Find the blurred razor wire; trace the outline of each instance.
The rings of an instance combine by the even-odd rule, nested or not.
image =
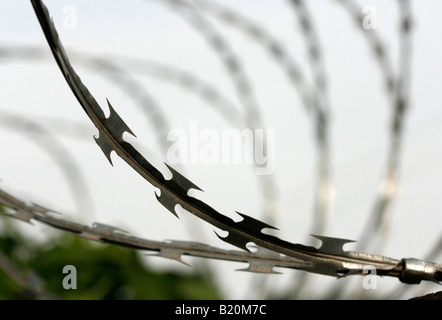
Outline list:
[[[70,49],[70,54],[74,62],[83,67],[96,70],[98,75],[102,75],[106,80],[121,85],[120,89],[142,106],[147,118],[150,118],[150,113],[156,114],[152,122],[156,127],[157,141],[162,149],[163,154],[167,153],[167,141],[166,136],[169,129],[165,121],[165,116],[157,112],[158,106],[154,103],[152,108],[152,100],[141,91],[145,88],[130,75],[138,75],[149,76],[182,88],[185,92],[192,93],[204,101],[208,102],[207,106],[212,108],[230,123],[239,127],[244,120],[244,115],[237,111],[233,102],[213,84],[187,71],[171,65],[150,60],[118,55],[106,57],[94,55],[77,50]],[[0,61],[22,60],[30,62],[35,61],[51,61],[46,49],[33,46],[21,46],[8,46],[0,47]],[[58,128],[63,132],[70,127],[75,127],[71,131],[78,136],[85,130],[74,129],[85,129],[81,125],[59,119],[51,121],[44,118],[39,118],[39,122]],[[263,194],[267,207],[271,206],[270,201],[275,201]],[[195,234],[196,230],[192,228],[192,233]],[[59,122],[64,122],[61,126]]]
[[[246,16],[227,7],[211,1],[205,0],[187,0],[195,5],[198,9],[203,10],[217,18],[221,21],[240,31],[262,46],[264,50],[268,51],[270,57],[279,65],[298,94],[306,110],[309,114],[316,105],[313,105],[312,100],[313,89],[304,78],[299,66],[299,62],[295,61],[282,42],[273,35],[268,32],[268,30],[260,26],[258,22],[253,21]]]
[[[57,137],[44,127],[37,122],[19,114],[13,114],[4,110],[0,110],[0,127],[17,132],[25,136],[40,147],[58,166],[66,178],[66,182],[69,186],[76,208],[76,213],[89,212],[94,215],[94,210],[93,199],[89,187],[82,170],[76,161],[74,156],[70,151]]]
[[[327,82],[327,74],[319,36],[315,27],[314,20],[306,4],[301,0],[290,0],[290,3],[301,31],[306,47],[308,53],[309,65],[313,80],[312,107],[314,114],[314,122],[315,136],[317,148],[317,167],[316,188],[313,225],[311,229],[311,234],[325,234],[328,221],[328,214],[332,198],[333,188],[331,178],[331,154],[330,131],[330,103],[328,95]],[[306,274],[300,274],[291,290],[291,297],[296,298],[302,291],[308,281]]]
[[[388,229],[391,223],[391,209],[392,203],[396,195],[398,187],[398,177],[400,166],[401,153],[404,142],[404,135],[406,115],[410,107],[410,101],[409,96],[410,92],[411,70],[411,54],[412,46],[411,42],[412,36],[412,20],[410,4],[408,0],[397,0],[398,4],[400,17],[399,26],[399,51],[398,64],[392,104],[392,114],[390,131],[390,144],[388,152],[385,173],[380,186],[380,190],[371,215],[365,226],[365,229],[361,239],[362,244],[375,244],[374,248],[380,251],[387,240]]]
[[[134,78],[129,72],[121,68],[111,61],[105,58],[88,55],[73,51],[73,55],[74,59],[78,59],[78,63],[95,70],[106,71],[106,74],[97,72],[96,74],[101,76],[105,80],[116,84],[116,87],[132,99],[144,114],[151,124],[156,135],[158,147],[160,148],[162,153],[166,152],[168,147],[166,138],[168,130],[170,129],[167,118],[162,109],[157,102],[141,83]],[[51,61],[49,53],[47,49],[29,46],[25,47],[15,46],[5,46],[0,48],[0,58],[15,59],[31,62],[34,60],[46,60]]]
[[[308,48],[311,53],[316,52],[315,57],[311,62],[311,67],[315,80],[315,92],[304,78],[298,65],[280,42],[257,23],[234,11],[214,2],[197,0],[193,0],[192,3],[199,9],[206,11],[222,21],[241,31],[259,44],[269,52],[270,56],[282,69],[295,89],[304,105],[306,111],[313,113],[313,123],[316,133],[316,139],[318,158],[318,185],[316,189],[316,216],[314,220],[316,224],[313,228],[313,234],[323,234],[325,227],[326,213],[330,197],[329,166],[329,144],[327,140],[328,121],[327,110],[326,83],[324,75],[325,73],[323,63],[319,56],[319,41],[307,22],[303,20],[300,24],[307,25],[308,33],[305,37],[308,42]],[[305,16],[305,12],[300,15]],[[253,289],[255,293],[258,290]]]
[[[391,206],[397,191],[399,162],[400,162],[400,149],[403,142],[403,125],[405,118],[405,112],[408,106],[408,97],[410,77],[409,71],[411,63],[410,56],[411,52],[410,15],[409,3],[399,1],[400,23],[400,30],[399,34],[400,44],[399,63],[396,77],[389,53],[375,28],[364,28],[364,20],[363,7],[352,0],[336,0],[354,21],[357,27],[364,37],[369,45],[384,81],[386,95],[388,104],[392,107],[392,118],[389,149],[387,154],[386,166],[372,211],[369,215],[357,244],[359,250],[376,250],[381,251],[387,240],[388,230],[391,219]],[[323,295],[327,298],[333,297],[335,299],[341,297],[347,284],[339,283]],[[352,296],[367,293],[356,289]]]
[[[304,12],[299,15],[302,19],[301,24],[303,28],[310,53],[316,55],[311,60],[311,67],[315,80],[315,88],[311,87],[304,78],[298,64],[279,41],[266,30],[243,15],[214,2],[203,0],[188,0],[193,3],[200,9],[207,11],[224,22],[238,29],[264,47],[275,61],[284,71],[303,102],[306,112],[314,112],[314,125],[318,156],[318,181],[316,207],[318,219],[314,219],[316,224],[313,228],[317,233],[321,233],[325,227],[326,213],[330,196],[329,167],[329,143],[327,139],[328,123],[328,106],[329,102],[327,96],[325,69],[320,56],[320,47],[319,42],[307,19],[304,17],[306,13],[304,6],[299,5],[303,8]]]
[[[125,67],[120,67],[109,59],[80,52],[81,51],[70,50],[71,55],[76,62],[85,67],[100,71],[97,74],[101,75],[108,81],[114,82],[126,94],[142,107],[142,111],[146,113],[146,117],[150,120],[154,127],[157,138],[157,142],[162,150],[162,154],[166,154],[168,146],[166,136],[170,128],[166,122],[166,117],[162,112],[151,96],[146,93],[143,85],[130,75],[138,73],[151,76],[180,86],[185,90],[194,93],[205,101],[208,101],[213,108],[230,122],[236,125],[240,124],[244,117],[236,111],[235,107],[231,101],[213,85],[203,80],[188,72],[172,66],[142,59],[138,59],[127,57],[117,57],[126,62]],[[49,58],[44,49],[36,47],[14,46],[0,47],[0,58],[7,59],[23,59],[27,61],[42,60]],[[263,195],[267,207],[272,207],[275,201],[273,197],[269,197],[268,192]],[[192,233],[195,234],[199,230],[192,226]],[[106,74],[100,73],[102,71],[108,72]],[[109,73],[113,76],[108,77]]]
[[[240,124],[241,120],[243,116],[237,112],[234,103],[222,92],[214,85],[188,71],[175,66],[146,58],[138,58],[120,55],[109,54],[105,57],[82,51],[70,48],[70,53],[74,61],[83,67],[106,72],[119,73],[124,72],[128,74],[148,76],[158,80],[166,82],[181,88],[187,92],[194,94],[204,101],[209,102],[208,106],[212,107],[230,122]],[[51,62],[51,57],[47,53],[47,49],[41,47],[18,45],[9,45],[7,46],[0,46],[0,59],[15,59],[32,61],[35,60],[43,60]],[[111,63],[119,68],[108,68]]]
[[[330,175],[330,154],[331,150],[330,141],[330,115],[330,103],[327,91],[327,74],[320,41],[315,27],[313,18],[306,4],[301,0],[291,0],[293,10],[296,15],[307,48],[310,68],[313,78],[314,86],[313,101],[312,101],[315,118],[316,141],[318,148],[318,173],[316,190],[315,217],[312,229],[312,233],[317,234],[325,234],[328,217],[328,212],[332,195],[332,185]]]
[[[247,127],[253,130],[265,127],[255,95],[253,91],[252,85],[246,73],[243,69],[242,64],[236,53],[225,38],[208,20],[197,6],[187,1],[178,0],[161,0],[178,12],[207,42],[213,51],[221,61],[232,81],[241,104],[244,109],[244,120]],[[257,177],[260,187],[264,196],[264,215],[270,224],[276,223],[278,216],[277,186],[273,175],[262,175]],[[263,154],[268,154],[267,149],[267,139],[253,136],[254,144],[259,143],[263,150]],[[259,290],[254,290],[253,293],[258,297],[267,290],[262,289],[263,283],[259,283],[253,279],[250,283],[258,283]],[[254,141],[260,139],[262,141]],[[252,148],[252,146],[247,147]]]
[[[266,31],[261,29],[234,11],[213,2],[200,0],[192,0],[191,2],[201,9],[209,12],[229,24],[237,27],[268,48],[273,53],[273,57],[283,65],[300,92],[305,105],[313,109],[315,116],[318,150],[318,178],[317,195],[315,211],[317,217],[314,221],[313,233],[323,234],[326,226],[326,218],[331,194],[330,171],[330,144],[328,140],[329,122],[329,100],[327,96],[326,73],[321,53],[319,40],[313,26],[311,17],[304,2],[300,0],[291,0],[292,5],[300,23],[309,54],[310,64],[316,90],[309,96],[308,91],[302,78],[294,63],[290,60],[281,46]],[[400,1],[401,24],[400,41],[400,51],[398,76],[395,77],[392,65],[385,47],[375,29],[363,29],[363,8],[351,0],[337,0],[355,21],[370,45],[383,76],[386,88],[386,93],[392,108],[392,127],[386,169],[382,179],[379,194],[362,236],[358,243],[359,247],[366,250],[369,244],[378,243],[385,244],[389,220],[389,209],[394,198],[397,185],[397,176],[399,167],[400,153],[403,137],[403,125],[408,104],[408,94],[411,44],[410,39],[410,32],[411,24],[409,1]],[[295,289],[295,293],[300,291],[302,280]],[[302,279],[307,275],[301,274]]]
[[[197,33],[201,35],[222,63],[227,73],[231,78],[241,104],[244,109],[245,124],[252,130],[265,128],[258,104],[249,78],[243,69],[242,64],[239,58],[223,35],[209,22],[196,6],[184,0],[160,0],[159,2],[167,5],[181,16],[194,28]],[[274,223],[278,215],[277,187],[273,175],[259,175],[257,178],[264,197],[264,215],[269,223]],[[263,154],[267,154],[267,139],[259,137],[253,137],[254,140],[260,139],[261,141],[252,141],[263,147]]]
[[[237,112],[233,102],[215,86],[182,69],[158,62],[121,56],[116,59],[100,57],[73,50],[69,52],[75,62],[98,71],[99,76],[104,71],[114,76],[104,78],[113,82],[140,105],[147,118],[151,120],[161,152],[166,155],[168,146],[166,136],[169,129],[166,112],[146,89],[133,75],[146,75],[181,86],[187,92],[195,94],[206,101],[232,124],[239,125],[243,119],[250,128],[264,128],[264,124],[252,86],[239,58],[227,39],[212,25],[204,14],[212,16],[244,33],[268,50],[274,61],[280,65],[300,97],[304,107],[312,115],[317,157],[317,172],[315,191],[315,202],[312,234],[325,234],[332,193],[331,168],[330,104],[327,87],[327,76],[322,48],[312,16],[304,0],[288,0],[298,21],[308,54],[310,71],[313,79],[313,87],[307,83],[298,65],[278,40],[258,24],[237,12],[214,2],[203,0],[161,0],[187,21],[207,42],[222,62],[235,88],[244,112]],[[379,252],[387,240],[392,215],[391,208],[398,186],[401,152],[404,142],[405,119],[410,106],[412,18],[409,0],[397,0],[400,14],[399,53],[396,73],[384,44],[376,30],[363,28],[363,8],[352,0],[336,0],[356,23],[374,54],[384,80],[388,102],[392,108],[390,137],[385,168],[378,192],[358,243],[360,250],[367,250],[370,246]],[[76,202],[78,212],[91,212],[92,200],[79,170],[73,160],[55,137],[41,125],[45,121],[32,121],[22,116],[0,111],[0,126],[10,129],[22,131],[53,157],[65,174]],[[257,176],[264,196],[264,213],[270,224],[274,224],[278,214],[277,188],[274,176]],[[29,60],[50,58],[47,51],[37,47],[6,46],[0,48],[0,60],[21,59]],[[7,258],[0,253],[0,266],[25,288],[29,287],[31,291],[39,293],[35,286],[29,285],[8,263]],[[308,282],[306,273],[295,273],[296,278],[289,294],[291,298],[298,298]],[[341,282],[325,293],[325,297],[334,299],[342,296],[347,285]],[[269,295],[264,282],[253,281],[256,297],[263,298]],[[442,238],[426,257],[431,260],[440,257],[442,246]],[[399,298],[406,292],[403,287],[397,287],[388,298]],[[367,297],[359,287],[351,296]],[[125,63],[118,64],[114,60]]]
[[[104,58],[73,51],[72,55],[80,64],[92,69],[99,71],[98,74],[108,81],[115,83],[120,90],[134,100],[136,105],[140,106],[142,110],[150,121],[156,135],[158,145],[164,155],[167,153],[168,146],[166,137],[170,127],[167,122],[166,117],[156,102],[146,91],[143,85],[136,80],[126,69],[119,67],[111,61]],[[0,49],[0,58],[13,59],[23,59],[30,61],[37,59],[51,58],[48,54],[44,54],[48,51],[37,47],[5,47]],[[205,260],[201,260],[197,266],[201,268],[204,272],[209,273],[209,269]],[[199,233],[197,225],[187,226],[192,230],[192,234]],[[5,124],[10,124],[8,117],[2,117],[0,120],[4,120]],[[44,142],[41,146],[50,148],[52,144]],[[78,178],[73,169],[71,178]],[[87,212],[82,209],[77,212]],[[103,70],[108,73],[102,73]]]
[[[399,39],[400,40],[398,66],[395,76],[393,64],[382,40],[375,28],[365,29],[363,25],[364,18],[363,7],[352,0],[336,0],[355,22],[358,28],[370,46],[384,80],[388,102],[391,106],[392,115],[391,122],[390,143],[387,155],[385,171],[381,180],[377,197],[362,234],[358,243],[359,250],[366,250],[378,242],[377,249],[386,239],[388,226],[391,221],[391,216],[390,208],[396,194],[397,189],[401,147],[403,142],[405,114],[409,107],[409,95],[411,55],[411,9],[408,1],[402,1],[398,0],[400,17]]]

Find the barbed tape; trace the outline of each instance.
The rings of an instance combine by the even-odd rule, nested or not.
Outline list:
[[[160,242],[133,236],[126,231],[116,227],[101,223],[94,223],[90,226],[78,223],[61,217],[61,214],[34,203],[28,204],[0,188],[0,203],[10,210],[1,214],[9,217],[32,224],[33,221],[37,221],[50,227],[69,232],[86,239],[108,244],[113,244],[139,250],[153,251],[157,252],[149,255],[172,259],[187,265],[189,264],[181,257],[186,255],[196,257],[238,262],[245,262],[250,264],[248,268],[237,270],[261,273],[278,273],[272,268],[279,267],[298,269],[308,269],[311,264],[297,259],[281,255],[275,252],[261,248],[257,248],[257,251],[253,253],[245,251],[231,250],[226,250],[196,242],[190,242],[173,240]]]
[[[203,190],[174,169],[166,164],[172,175],[171,180],[166,180],[160,171],[150,163],[129,143],[122,138],[124,133],[135,135],[107,100],[110,113],[107,117],[93,96],[85,86],[72,67],[46,8],[40,0],[31,0],[36,14],[55,59],[72,91],[92,122],[99,131],[99,136],[94,138],[111,164],[111,155],[113,151],[155,188],[160,192],[155,192],[157,200],[172,213],[177,216],[176,206],[180,205],[184,210],[228,233],[225,237],[217,236],[222,240],[246,251],[252,254],[247,246],[250,243],[279,255],[302,261],[303,265],[296,268],[315,273],[337,277],[362,274],[367,266],[376,267],[376,274],[395,277],[406,283],[419,283],[423,280],[438,282],[442,281],[442,266],[435,263],[416,259],[405,259],[399,260],[372,254],[343,250],[343,246],[351,240],[319,236],[314,236],[323,243],[319,248],[292,243],[262,232],[266,228],[275,228],[254,218],[237,212],[243,219],[238,222],[220,213],[199,199],[188,195],[189,189]],[[28,210],[18,207],[18,217],[28,222],[32,219],[41,220],[60,229],[67,228],[66,220],[49,218],[49,210],[33,205]],[[82,229],[84,226],[76,224],[80,233],[93,231],[92,238],[98,232],[102,241],[112,242],[112,238],[108,240],[109,235],[117,239],[122,236],[120,231],[112,227]],[[181,257],[180,251],[175,248],[176,255],[166,250],[165,257]],[[160,256],[164,247],[158,248]],[[252,260],[250,269],[254,269]],[[31,212],[39,213],[33,216]],[[309,264],[307,269],[305,263]]]

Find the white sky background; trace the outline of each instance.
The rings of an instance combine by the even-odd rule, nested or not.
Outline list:
[[[37,45],[46,50],[48,58],[42,62],[0,59],[0,111],[7,111],[37,119],[64,119],[81,123],[90,130],[83,140],[61,133],[53,121],[43,122],[70,150],[85,176],[94,201],[90,212],[76,212],[74,199],[61,172],[48,155],[19,133],[0,127],[0,169],[1,186],[36,202],[69,214],[80,222],[89,223],[96,221],[118,226],[140,236],[154,240],[173,239],[197,241],[232,249],[213,235],[213,227],[183,212],[179,221],[156,201],[153,188],[117,157],[113,157],[114,167],[110,165],[92,138],[96,132],[65,82],[51,54],[29,1],[2,0],[0,4],[0,44],[2,48],[12,45]],[[334,196],[326,235],[358,240],[372,208],[386,159],[390,112],[381,74],[367,43],[345,10],[334,1],[307,1],[320,39],[327,71],[331,110],[332,172]],[[410,257],[422,258],[441,236],[440,205],[442,181],[442,130],[439,123],[442,116],[440,83],[442,79],[441,42],[442,22],[438,16],[442,9],[441,1],[412,2],[414,25],[413,33],[411,109],[407,115],[405,141],[401,162],[399,192],[393,207],[393,219],[388,239],[381,253],[395,258]],[[52,1],[45,0],[69,56],[69,48],[100,55],[124,66],[115,56],[119,55],[167,63],[192,73],[214,85],[234,102],[238,110],[242,110],[233,86],[221,62],[202,37],[178,14],[161,1]],[[278,236],[286,240],[308,244],[312,219],[315,181],[315,154],[311,120],[283,72],[260,46],[236,30],[211,18],[211,22],[230,41],[252,83],[266,127],[276,131],[276,169],[274,174],[278,185],[280,215]],[[179,169],[205,192],[202,199],[219,211],[233,217],[237,211],[262,219],[262,199],[253,169],[246,165],[189,165]],[[234,127],[204,101],[172,84],[145,76],[135,76],[160,106],[173,128],[188,130],[190,121],[198,121],[200,128],[215,129]],[[159,151],[152,125],[130,97],[96,71],[83,68],[72,59],[73,66],[103,109],[107,98],[137,136],[148,160],[160,168],[167,157]],[[310,78],[305,44],[295,16],[287,1],[228,0],[222,3],[252,19],[281,41],[301,66],[305,77]],[[378,32],[384,41],[396,69],[398,50],[398,9],[396,1],[359,1],[359,3],[376,7]],[[234,271],[244,265],[216,261],[219,277],[228,298],[249,297],[251,275]],[[311,275],[311,285],[305,297],[320,298],[325,288],[333,287],[337,280],[328,277]],[[75,30],[63,29],[64,7],[73,4],[77,10],[78,24]],[[276,291],[287,286],[296,271],[281,270],[285,275],[270,276]],[[398,284],[398,279],[378,279],[377,296],[382,297]],[[157,259],[148,259],[152,266],[189,269]],[[432,291],[432,285],[425,285],[423,293]],[[351,281],[356,286],[362,284],[359,278]],[[410,290],[408,297],[420,292]]]

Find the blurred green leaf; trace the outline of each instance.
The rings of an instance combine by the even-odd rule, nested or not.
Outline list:
[[[8,225],[0,236],[0,250],[15,264],[23,271],[30,269],[46,282],[44,288],[62,299],[82,299],[93,300],[116,299],[148,299],[161,300],[190,299],[194,300],[203,299],[221,299],[213,282],[205,276],[196,273],[186,274],[169,271],[158,271],[150,269],[142,260],[138,251],[117,246],[99,244],[68,234],[63,234],[55,239],[51,239],[50,244],[42,244],[30,243]],[[23,291],[4,271],[0,269],[0,299],[29,299],[29,293]],[[76,268],[77,276],[77,289],[64,289],[62,285],[63,279],[68,274],[63,274],[63,267],[70,264]]]

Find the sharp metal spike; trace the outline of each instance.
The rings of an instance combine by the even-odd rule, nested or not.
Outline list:
[[[161,189],[160,192],[161,192],[159,197],[155,192],[155,195],[157,199],[164,207],[178,218],[179,218],[178,214],[175,212],[175,208],[177,204],[175,197],[169,192],[163,189]]]
[[[94,136],[94,138],[96,142],[101,149],[108,160],[113,167],[113,163],[111,157],[111,153],[114,149],[113,145],[105,135],[100,133],[98,138]]]
[[[104,123],[111,133],[117,136],[114,138],[121,139],[124,132],[127,132],[136,137],[134,133],[132,131],[124,121],[113,108],[109,101],[109,100],[106,99],[110,112],[110,113],[109,117],[104,120]]]
[[[227,236],[222,238],[219,234],[215,232],[215,233],[218,237],[220,239],[241,249],[251,252],[247,247],[247,245],[250,241],[246,238],[231,230]]]
[[[274,271],[273,268],[274,266],[270,264],[253,262],[249,264],[249,265],[247,268],[239,269],[234,270],[236,271],[251,272],[256,273],[275,274],[281,274],[281,272]]]
[[[187,192],[188,191],[191,189],[195,189],[200,191],[204,191],[201,189],[192,182],[185,177],[180,173],[166,163],[165,164],[171,172],[173,176],[172,181],[179,185],[181,188]]]
[[[165,249],[161,249],[159,253],[153,254],[146,254],[146,256],[154,256],[158,257],[165,258],[177,261],[187,266],[190,266],[190,264],[189,264],[182,259],[182,255],[181,253],[174,250]]]
[[[128,233],[128,231],[126,231],[117,227],[115,227],[100,223],[93,223],[92,225],[92,229],[98,233],[104,234],[107,235],[111,235],[117,232]]]
[[[333,254],[339,255],[343,255],[347,254],[347,252],[343,250],[343,246],[347,243],[351,243],[356,241],[352,240],[338,238],[328,237],[324,236],[312,235],[314,237],[318,239],[322,242],[321,246],[318,248],[319,252]]]
[[[245,229],[255,232],[261,232],[263,229],[268,228],[278,230],[278,229],[261,221],[236,211],[236,213],[240,215],[243,219],[235,224]]]
[[[265,228],[273,228],[265,223],[241,214],[244,220],[237,223],[219,213],[203,202],[184,195],[183,190],[187,191],[195,185],[177,173],[171,171],[174,175],[174,179],[165,181],[158,170],[145,159],[128,143],[123,140],[123,132],[133,133],[108,102],[110,112],[110,116],[106,118],[103,111],[71,66],[68,58],[47,9],[41,0],[31,1],[45,36],[57,63],[71,89],[95,126],[99,129],[99,138],[94,138],[112,165],[110,154],[113,150],[132,167],[154,186],[160,188],[162,194],[156,198],[170,211],[177,216],[175,209],[177,203],[200,218],[223,230],[228,232],[228,236],[223,238],[216,234],[222,240],[250,252],[246,244],[256,241],[265,246],[282,254],[294,257],[301,257],[306,259],[307,266],[311,272],[333,276],[347,274],[353,271],[346,262],[356,261],[364,264],[372,263],[382,274],[397,277],[402,281],[408,283],[417,283],[423,280],[440,281],[442,277],[442,266],[429,262],[413,259],[397,260],[385,257],[354,252],[347,252],[343,251],[343,244],[354,241],[343,239],[315,236],[323,242],[319,249],[298,244],[291,244],[272,236],[267,236],[260,231]],[[46,220],[46,224],[65,230],[76,232],[78,228],[70,228],[64,223],[55,223],[45,215],[41,215],[39,220]],[[172,252],[161,250],[159,255],[182,262],[181,257],[184,251]],[[15,215],[29,221],[29,215],[37,216],[37,211],[30,210],[26,213],[16,211]],[[249,270],[260,270],[269,271],[269,265],[264,266],[251,265],[256,260],[250,260]],[[229,68],[234,72],[238,67],[232,59],[228,59]],[[242,79],[237,84],[244,90],[249,90]],[[117,228],[106,227],[105,231],[113,235]],[[16,205],[10,208],[18,210]],[[23,207],[24,211],[29,208]],[[138,244],[133,246],[139,248]]]

